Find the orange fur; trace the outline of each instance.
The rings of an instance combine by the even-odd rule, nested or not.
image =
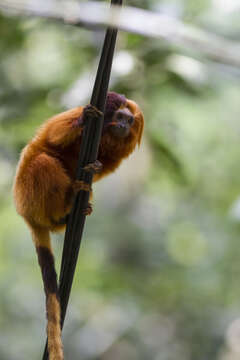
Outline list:
[[[14,186],[14,196],[17,212],[24,218],[32,233],[43,275],[43,278],[47,301],[48,335],[48,347],[51,360],[63,360],[60,324],[60,309],[57,291],[57,281],[54,266],[54,261],[50,242],[49,231],[61,231],[65,226],[61,220],[70,212],[77,186],[75,176],[82,133],[82,124],[79,120],[83,112],[84,107],[78,107],[52,117],[42,125],[35,136],[22,151],[16,174]],[[98,158],[103,167],[99,174],[95,174],[93,180],[97,181],[115,170],[121,162],[125,158],[134,150],[135,146],[140,144],[144,124],[143,115],[136,103],[127,99],[120,109],[128,108],[135,119],[128,136],[123,138],[116,138],[107,131],[103,132],[100,144]],[[51,261],[51,279],[44,278],[49,270],[47,261]]]

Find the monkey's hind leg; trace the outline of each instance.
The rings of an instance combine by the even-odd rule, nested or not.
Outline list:
[[[57,231],[63,228],[66,221],[64,220],[69,213],[73,204],[74,196],[73,182],[63,167],[59,160],[44,153],[42,153],[33,161],[32,165],[33,191],[32,196],[35,203],[35,209],[31,213],[35,224],[43,227],[47,227],[51,231]]]

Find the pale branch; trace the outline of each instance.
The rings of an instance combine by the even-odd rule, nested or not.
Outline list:
[[[98,27],[115,26],[124,31],[149,37],[162,39],[168,44],[176,46],[182,50],[189,50],[199,55],[218,63],[240,68],[240,44],[214,34],[186,24],[176,19],[166,15],[132,7],[125,6],[121,10],[117,7],[110,9],[108,3],[88,2],[59,1],[55,0],[48,1],[6,0],[0,0],[0,11],[4,14],[23,16],[40,17],[75,25],[81,25],[87,27]]]

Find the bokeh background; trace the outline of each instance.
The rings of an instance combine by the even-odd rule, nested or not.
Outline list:
[[[143,144],[115,174],[94,186],[94,212],[87,220],[69,308],[63,333],[66,359],[99,360],[236,360],[240,358],[240,151],[240,70],[208,61],[200,56],[194,58],[162,41],[120,32],[113,70],[111,88],[138,102],[144,111],[146,123]],[[0,360],[40,360],[45,340],[44,296],[39,267],[29,233],[23,221],[15,212],[11,191],[16,166],[21,150],[45,118],[76,105],[88,103],[104,33],[37,19],[0,16],[0,346]],[[240,4],[238,0],[181,0],[161,1],[129,0],[127,4],[165,13],[185,22],[236,41],[240,40]],[[53,239],[58,270],[62,251],[63,235],[54,235]]]

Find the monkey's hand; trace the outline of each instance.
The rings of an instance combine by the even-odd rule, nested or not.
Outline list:
[[[87,216],[91,215],[92,211],[93,211],[91,203],[88,203],[87,208],[83,209],[83,214]]]
[[[98,160],[94,161],[96,162],[90,163],[83,168],[85,171],[90,172],[93,174],[96,174],[101,172],[103,167],[102,163]]]
[[[96,120],[100,119],[103,115],[104,114],[95,107],[90,104],[84,107],[82,113],[73,123],[73,127],[76,128],[83,128],[83,127],[86,122],[87,121],[91,119]]]
[[[92,191],[91,186],[87,183],[81,180],[75,180],[75,182],[73,184],[73,190],[76,195],[79,191],[85,191],[90,192]]]
[[[84,120],[88,120],[92,119],[93,120],[97,120],[103,117],[103,113],[97,109],[97,108],[90,104],[88,105],[86,105],[83,110],[83,116]]]

